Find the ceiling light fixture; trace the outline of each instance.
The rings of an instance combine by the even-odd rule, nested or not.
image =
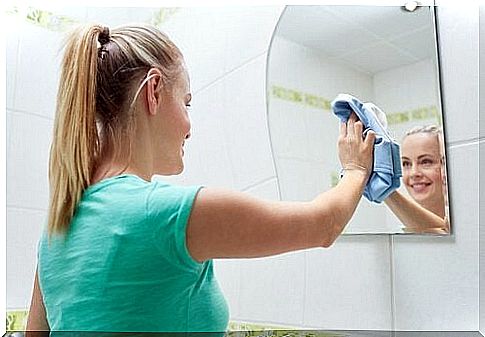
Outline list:
[[[403,9],[409,12],[413,12],[414,11],[419,7],[420,3],[417,1],[409,1],[405,3],[404,6],[402,6]]]

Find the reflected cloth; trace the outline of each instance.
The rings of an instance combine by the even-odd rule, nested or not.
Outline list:
[[[354,111],[364,126],[364,136],[369,130],[373,130],[376,134],[376,138],[374,146],[374,151],[373,170],[364,190],[364,197],[372,202],[380,203],[390,195],[395,190],[400,187],[400,179],[402,176],[402,172],[400,156],[400,147],[387,132],[384,120],[379,120],[378,115],[385,116],[381,110],[372,103],[363,103],[353,96],[348,94],[339,94],[331,103],[332,109],[335,115],[344,123],[347,121],[352,111]]]

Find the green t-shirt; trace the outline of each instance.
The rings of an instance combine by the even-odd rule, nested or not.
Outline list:
[[[45,305],[49,324],[52,331],[143,331],[171,332],[200,331],[225,332],[228,322],[228,309],[226,301],[214,276],[212,259],[200,264],[190,256],[186,246],[186,227],[193,203],[200,186],[182,187],[160,182],[147,182],[134,175],[125,174],[101,181],[87,188],[84,192],[68,231],[65,235],[54,235],[49,239],[45,231],[39,243],[39,282]]]

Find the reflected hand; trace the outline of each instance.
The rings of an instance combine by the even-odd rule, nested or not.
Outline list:
[[[376,136],[373,131],[369,131],[366,135],[365,140],[363,137],[363,124],[359,121],[355,112],[352,112],[348,119],[347,123],[341,123],[340,130],[340,134],[338,140],[338,149],[339,159],[344,170],[357,170],[362,172],[368,178],[372,170],[373,160],[373,148]]]

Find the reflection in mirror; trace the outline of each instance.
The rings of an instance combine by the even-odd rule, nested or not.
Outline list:
[[[281,199],[299,201],[310,200],[339,183],[341,169],[337,153],[337,142],[340,121],[332,111],[331,102],[340,93],[350,94],[365,102],[372,102],[385,112],[388,132],[401,145],[402,185],[381,203],[371,203],[363,197],[344,234],[392,233],[450,234],[445,154],[434,14],[432,7],[419,7],[412,13],[395,6],[287,6],[280,19],[270,47],[267,70],[268,100],[268,121]]]

